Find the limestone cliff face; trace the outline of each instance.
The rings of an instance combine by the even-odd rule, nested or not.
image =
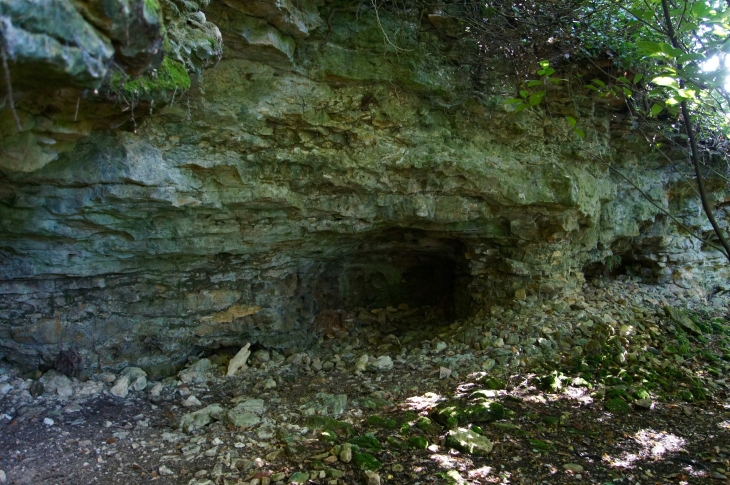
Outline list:
[[[630,124],[599,99],[554,99],[554,106],[582,117],[589,140],[575,144],[560,130],[560,119],[508,113],[503,106],[512,89],[499,68],[481,76],[476,90],[472,65],[457,62],[471,52],[467,41],[441,35],[436,26],[402,22],[363,6],[352,10],[318,2],[224,0],[187,14],[189,22],[219,27],[225,47],[224,59],[215,64],[206,50],[193,57],[197,40],[176,44],[194,81],[189,92],[170,90],[136,120],[136,132],[91,127],[52,160],[36,163],[24,156],[0,169],[0,356],[30,364],[50,362],[61,349],[76,348],[83,354],[88,369],[134,362],[160,372],[198,349],[254,342],[278,349],[306,348],[313,341],[312,322],[323,311],[402,305],[440,307],[445,319],[471,317],[491,302],[532,293],[554,295],[571,293],[583,283],[583,267],[617,253],[654,281],[710,288],[728,276],[721,257],[682,233],[631,187],[610,175],[592,154],[603,154],[691,227],[708,231],[697,203],[683,191],[680,176],[630,129]],[[89,127],[112,111],[124,123],[134,114],[98,100],[104,116],[86,115]],[[100,41],[100,63],[112,51],[108,43]]]

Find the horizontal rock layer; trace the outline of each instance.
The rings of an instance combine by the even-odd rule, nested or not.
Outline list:
[[[489,304],[530,294],[567,294],[582,283],[584,266],[601,263],[615,252],[651,280],[709,288],[728,275],[721,257],[683,234],[631,187],[611,175],[594,154],[605,153],[645,191],[695,229],[708,231],[696,202],[682,191],[679,178],[602,99],[552,100],[554,109],[579,115],[588,140],[575,142],[561,131],[563,119],[506,112],[503,102],[512,92],[499,68],[480,79],[488,92],[475,93],[470,66],[449,61],[470,52],[468,42],[443,37],[432,27],[400,22],[385,12],[341,10],[324,21],[315,2],[297,7],[285,2],[225,2],[209,7],[207,19],[220,26],[227,48],[225,59],[193,80],[193,88],[148,118],[134,133],[94,131],[46,166],[32,171],[4,171],[0,192],[0,355],[33,365],[52,362],[61,349],[79,349],[87,367],[172,366],[200,349],[255,343],[282,350],[308,347],[317,336],[311,329],[315,317],[326,310],[351,322],[359,310],[395,306],[437,308],[444,320],[467,317]]]

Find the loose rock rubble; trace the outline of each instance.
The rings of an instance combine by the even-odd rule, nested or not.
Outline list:
[[[347,334],[324,335],[313,349],[288,355],[248,344],[236,356],[226,352],[194,356],[176,375],[150,382],[144,369],[129,366],[117,373],[103,372],[84,383],[54,371],[21,370],[6,364],[0,368],[0,483],[140,483],[152,480],[173,484],[206,485],[433,483],[606,483],[705,483],[724,480],[730,465],[730,409],[727,405],[730,352],[730,325],[718,299],[709,302],[678,289],[652,287],[627,279],[620,281],[599,280],[585,287],[581,295],[563,299],[532,297],[480,311],[468,321],[442,323],[412,309],[360,309]]]

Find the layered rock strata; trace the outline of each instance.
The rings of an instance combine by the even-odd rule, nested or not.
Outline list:
[[[192,89],[167,98],[134,132],[91,130],[54,160],[28,166],[2,165],[0,194],[0,356],[30,365],[49,364],[61,350],[79,350],[87,370],[138,365],[156,372],[202,350],[247,343],[285,351],[308,348],[318,337],[312,322],[327,310],[345,328],[373,315],[369,310],[390,307],[435,311],[444,321],[467,317],[490,305],[534,294],[555,297],[567,295],[583,283],[583,268],[617,253],[648,280],[712,290],[728,276],[721,257],[672,226],[651,203],[609,172],[597,157],[608,158],[665,208],[670,208],[691,228],[707,231],[697,203],[683,191],[678,170],[648,148],[626,119],[602,99],[551,97],[560,118],[507,112],[503,104],[513,89],[499,65],[474,79],[473,66],[457,62],[473,49],[467,41],[441,35],[436,26],[404,21],[363,5],[355,10],[313,2],[226,1],[207,6],[196,20],[219,25],[227,50],[220,63],[189,62],[214,67],[192,78]],[[574,142],[561,127],[567,113],[580,117],[588,140]]]

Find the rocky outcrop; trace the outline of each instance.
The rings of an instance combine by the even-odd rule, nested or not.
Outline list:
[[[180,94],[191,85],[187,70],[200,72],[219,60],[222,54],[222,38],[216,26],[206,21],[198,3],[165,1],[162,5],[155,0],[114,0],[101,2],[96,0],[11,0],[0,4],[0,49],[3,55],[3,100],[0,106],[0,170],[14,172],[32,172],[57,159],[60,154],[70,150],[93,130],[115,129],[127,125],[135,126],[157,107],[171,102],[178,90]]]
[[[657,209],[608,172],[590,153],[606,153],[660,203],[677,210],[689,226],[706,230],[689,197],[678,195],[666,161],[648,151],[623,119],[597,98],[552,101],[563,110],[578,110],[589,137],[576,143],[560,130],[562,120],[506,112],[503,102],[511,93],[498,66],[479,80],[489,92],[475,92],[472,66],[452,62],[469,52],[468,40],[443,36],[433,27],[404,22],[365,6],[355,10],[309,2],[226,1],[187,16],[220,26],[227,51],[222,62],[195,49],[203,37],[178,43],[189,68],[216,66],[193,78],[190,91],[156,110],[132,132],[94,130],[56,159],[29,169],[3,165],[0,197],[0,355],[32,365],[53,361],[59,351],[74,347],[83,357],[87,369],[118,368],[133,363],[156,375],[200,349],[252,344],[287,351],[306,348],[318,337],[311,324],[326,310],[341,329],[367,318],[392,324],[387,308],[428,310],[445,321],[469,316],[493,304],[535,293],[549,297],[569,294],[583,283],[583,267],[617,253],[654,280],[712,284],[728,275],[718,254],[696,244],[662,218]],[[411,313],[413,325],[425,313]]]

